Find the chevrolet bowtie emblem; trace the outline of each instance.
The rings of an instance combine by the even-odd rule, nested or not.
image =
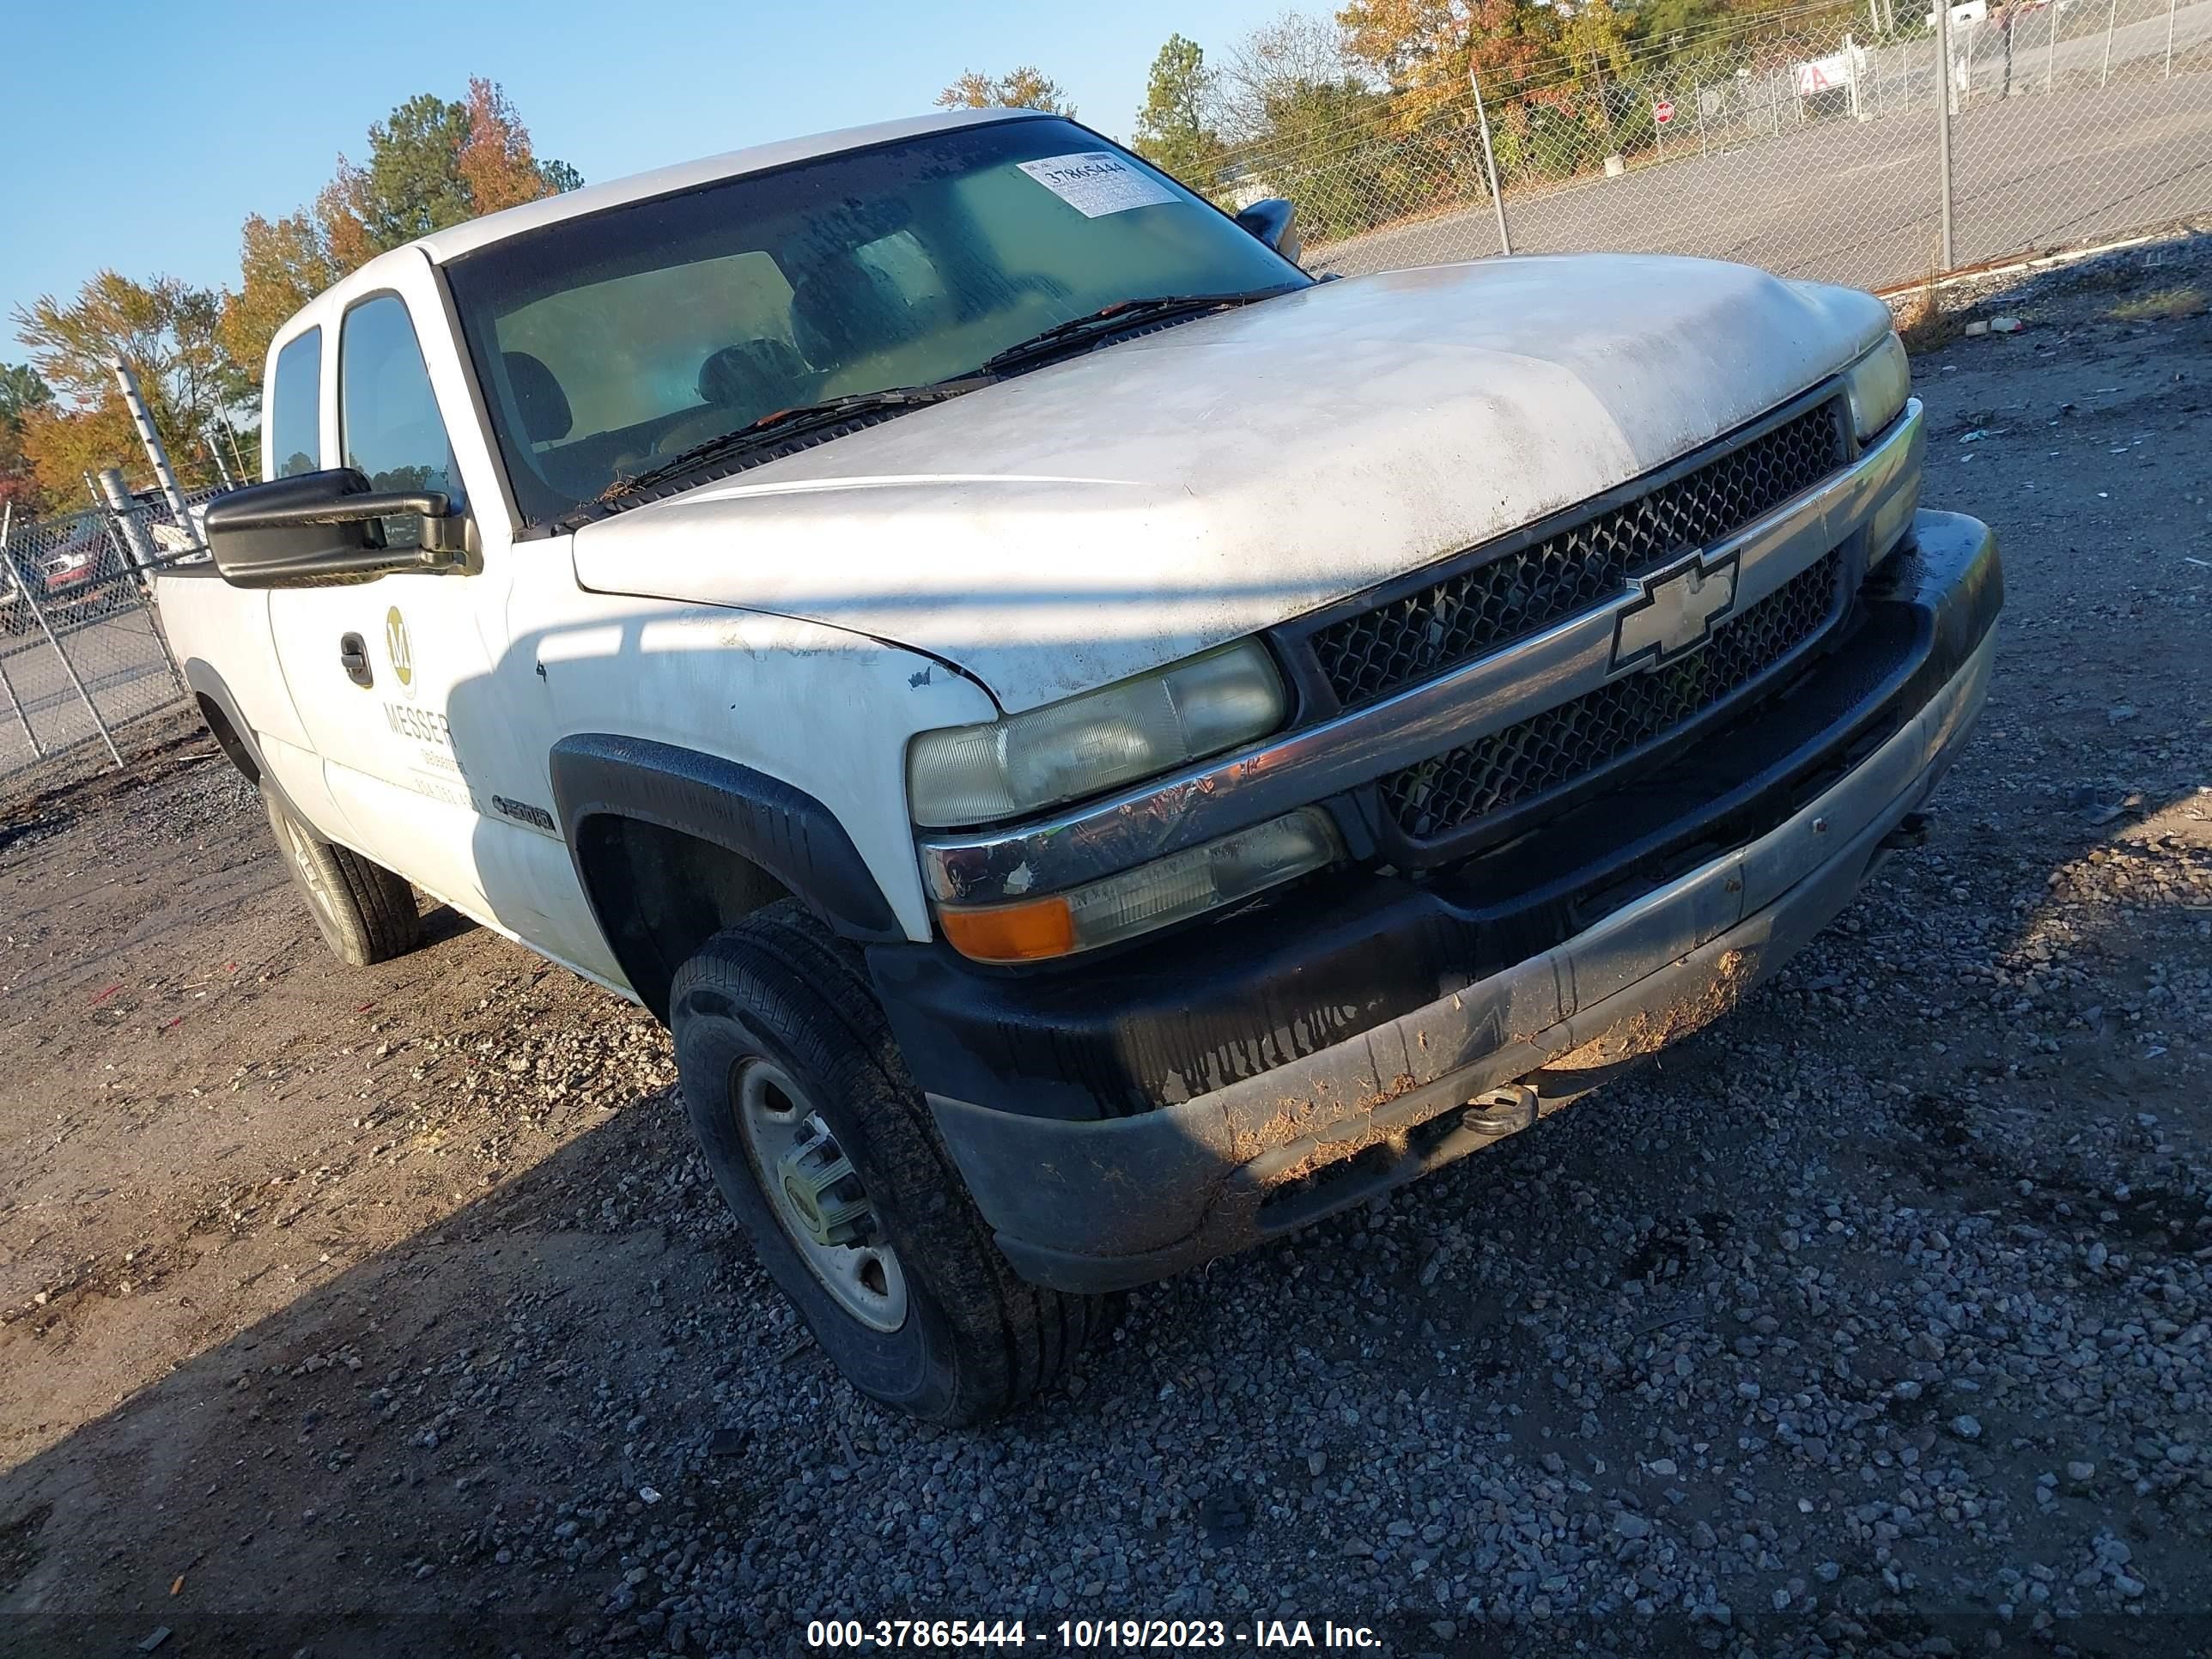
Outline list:
[[[1618,615],[1609,672],[1618,674],[1633,668],[1659,665],[1698,647],[1710,637],[1713,624],[1731,612],[1735,597],[1739,558],[1734,552],[1710,564],[1698,554],[1635,583],[1636,599]]]

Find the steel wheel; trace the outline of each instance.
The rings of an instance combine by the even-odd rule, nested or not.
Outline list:
[[[732,1089],[737,1127],[758,1182],[781,1226],[811,1273],[848,1313],[871,1329],[886,1333],[899,1330],[907,1318],[907,1289],[896,1253],[881,1237],[874,1211],[859,1179],[823,1120],[787,1072],[767,1059],[752,1057],[742,1062]]]

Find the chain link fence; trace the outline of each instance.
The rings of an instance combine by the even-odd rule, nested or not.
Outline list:
[[[1360,123],[1297,144],[1232,151],[1213,185],[1217,197],[1240,204],[1277,194],[1296,202],[1310,269],[1352,274],[1516,252],[1652,251],[1706,255],[1871,289],[1897,288],[1943,271],[1946,234],[1938,115],[1948,97],[1951,269],[2075,247],[2212,216],[2212,0],[2041,0],[2007,7],[1975,0],[1949,8],[1949,72],[1944,72],[1934,12],[1882,15],[1873,0],[1853,27],[1762,22],[1584,63],[1574,81],[1482,79],[1480,114],[1474,87],[1402,94]]]
[[[205,558],[195,526],[180,523],[157,495],[152,500],[128,496],[125,510],[96,509],[34,522],[8,521],[0,546],[0,780],[82,750],[119,768],[143,743],[148,724],[182,706],[185,692],[153,605],[150,574],[166,564]],[[185,497],[188,508],[221,492],[207,489]]]

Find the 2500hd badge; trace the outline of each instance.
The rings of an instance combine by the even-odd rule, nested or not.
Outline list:
[[[379,962],[421,941],[418,888],[649,1010],[670,1027],[697,1147],[769,1272],[858,1389],[931,1422],[970,1424],[1040,1395],[1116,1320],[1121,1291],[1271,1240],[1485,1150],[1622,1063],[1718,1018],[1838,915],[1967,739],[1989,678],[2003,585],[1993,537],[1974,519],[1920,508],[1924,425],[1887,309],[1869,295],[1720,263],[1646,256],[1518,257],[1318,282],[1300,267],[1293,208],[1270,199],[1234,216],[1061,115],[966,110],[765,146],[536,201],[386,252],[312,301],[276,333],[264,368],[264,419],[307,438],[308,469],[234,491],[206,511],[213,565],[157,577],[162,617],[209,724],[264,796],[325,939],[349,963]],[[392,690],[361,646],[385,630]]]

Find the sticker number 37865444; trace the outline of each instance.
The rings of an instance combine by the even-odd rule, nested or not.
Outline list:
[[[1176,200],[1171,190],[1125,158],[1103,151],[1070,154],[1018,163],[1020,169],[1088,217],[1094,218],[1133,209]]]

